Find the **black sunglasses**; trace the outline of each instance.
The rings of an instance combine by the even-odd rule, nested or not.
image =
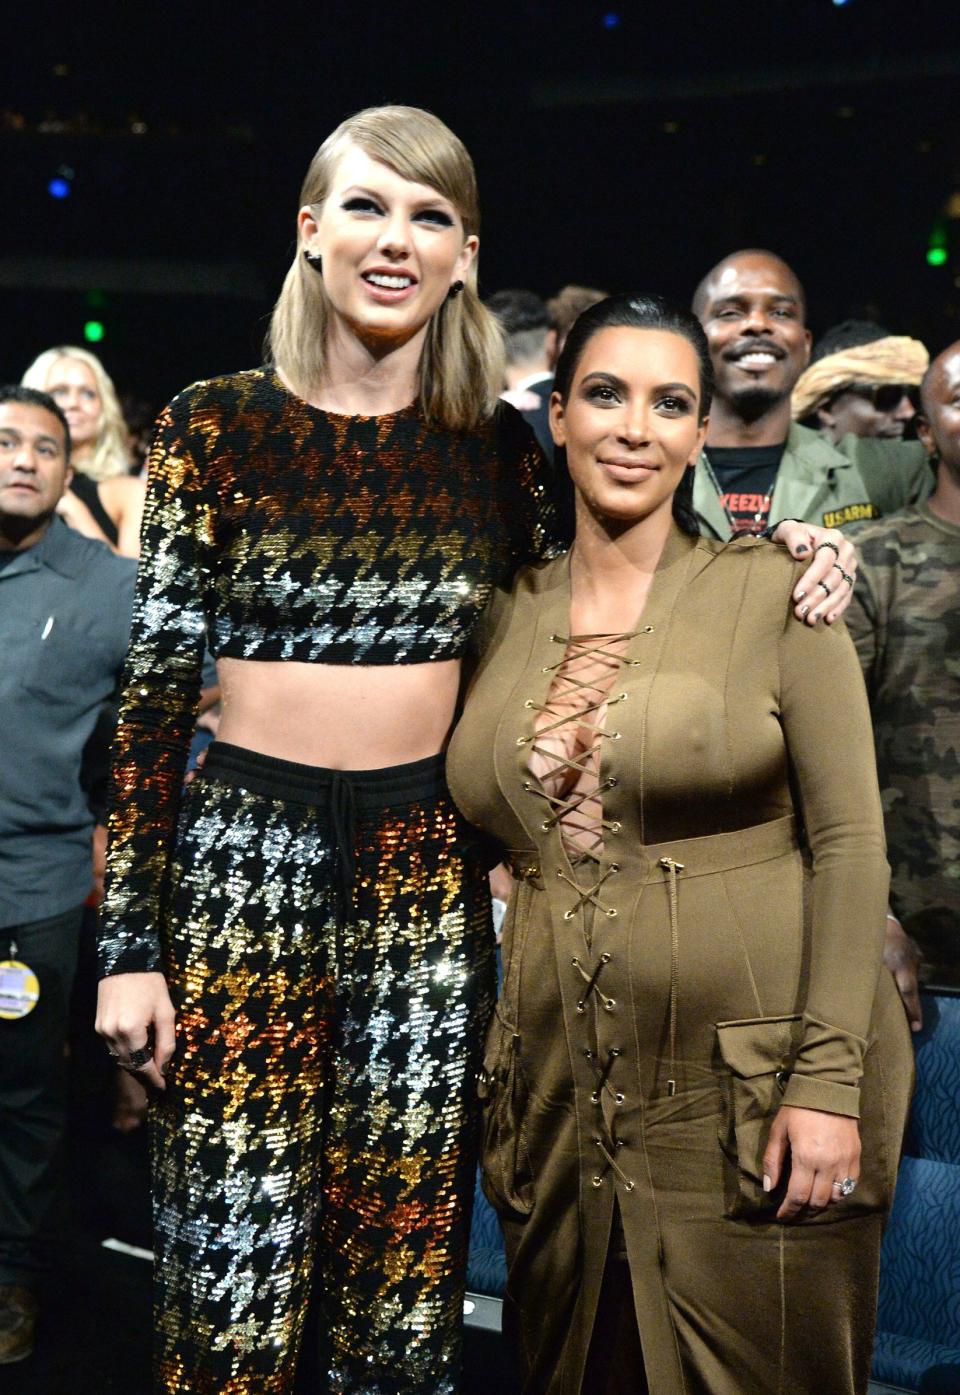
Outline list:
[[[905,384],[852,384],[841,391],[851,393],[869,401],[878,412],[889,413],[895,410],[906,396],[915,410],[919,409],[920,395],[918,386]]]

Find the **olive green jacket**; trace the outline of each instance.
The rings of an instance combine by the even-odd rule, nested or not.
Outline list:
[[[936,483],[921,445],[917,442],[899,442],[847,435],[836,447],[819,433],[794,423],[790,426],[785,451],[777,474],[769,515],[771,524],[790,517],[825,527],[842,528],[851,523],[882,516],[926,499]],[[727,541],[732,535],[729,522],[708,469],[705,456],[701,455],[695,474],[693,501],[703,535]]]

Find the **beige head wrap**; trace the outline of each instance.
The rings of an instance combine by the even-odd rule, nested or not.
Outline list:
[[[798,380],[793,391],[791,409],[794,420],[800,420],[810,415],[837,393],[854,384],[879,385],[889,383],[916,386],[920,384],[929,363],[929,353],[921,342],[907,336],[888,336],[872,342],[848,348],[823,357],[806,368]]]

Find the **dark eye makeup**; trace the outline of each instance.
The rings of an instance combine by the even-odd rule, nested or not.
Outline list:
[[[358,212],[383,212],[381,206],[374,200],[368,197],[358,196],[354,196],[345,200],[342,205],[343,211]]]
[[[352,212],[381,214],[384,210],[378,202],[370,197],[357,195],[346,199],[342,205],[344,211]],[[427,208],[419,211],[414,215],[415,219],[444,227],[450,227],[454,226],[454,220],[445,210],[437,208]]]

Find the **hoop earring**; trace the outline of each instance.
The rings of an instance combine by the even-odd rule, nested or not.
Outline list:
[[[451,285],[447,294],[447,299],[450,300],[454,299],[461,294],[464,289],[464,283],[462,280],[458,280]]]
[[[312,252],[305,248],[303,252],[304,259],[313,270],[322,276],[322,254]]]

